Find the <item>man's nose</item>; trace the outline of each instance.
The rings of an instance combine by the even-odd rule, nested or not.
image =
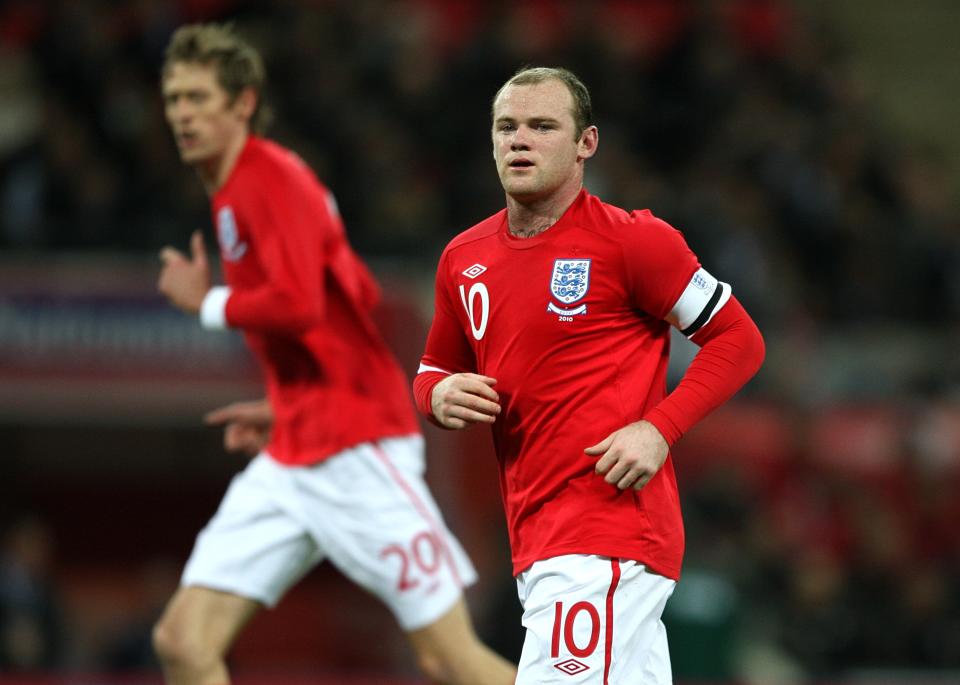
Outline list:
[[[511,143],[511,150],[515,151],[520,150],[525,150],[529,149],[529,143],[528,139],[529,133],[525,127],[518,127],[514,133]]]
[[[170,114],[172,119],[178,121],[184,121],[189,120],[192,115],[192,112],[188,104],[181,100],[179,100],[172,104]]]

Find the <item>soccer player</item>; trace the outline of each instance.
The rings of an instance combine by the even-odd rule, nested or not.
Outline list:
[[[437,270],[434,318],[414,387],[418,408],[435,423],[450,430],[488,423],[492,428],[526,635],[516,683],[524,685],[575,682],[660,685],[671,682],[669,655],[661,614],[679,576],[684,540],[678,494],[669,449],[689,427],[736,392],[758,370],[765,352],[761,335],[728,286],[703,269],[679,232],[646,210],[629,212],[603,202],[583,189],[584,164],[598,149],[598,129],[592,124],[589,92],[568,70],[540,67],[521,70],[505,83],[493,100],[492,152],[506,197],[506,208],[459,235],[444,250]],[[668,396],[665,388],[671,324],[701,347],[682,380]]]
[[[371,320],[371,310],[379,294],[374,279],[350,247],[332,197],[301,160],[290,151],[256,134],[265,71],[259,54],[227,28],[210,24],[183,26],[171,38],[161,76],[165,111],[183,162],[194,166],[210,197],[226,285],[213,287],[202,235],[193,234],[190,257],[170,247],[163,249],[158,287],[176,307],[197,316],[205,328],[239,328],[265,372],[268,401],[231,405],[210,415],[207,421],[225,424],[227,448],[261,452],[231,484],[216,514],[198,537],[178,589],[155,628],[153,641],[170,685],[224,685],[230,679],[223,659],[240,631],[261,607],[274,605],[291,585],[324,559],[386,603],[408,635],[424,673],[436,683],[513,684],[516,669],[477,641],[461,591],[476,578],[474,568],[444,523],[423,479],[424,447],[404,376]]]

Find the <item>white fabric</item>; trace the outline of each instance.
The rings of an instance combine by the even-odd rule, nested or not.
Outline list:
[[[630,560],[618,560],[620,577],[608,603],[614,572],[611,558],[592,555],[564,555],[536,562],[517,577],[518,593],[524,609],[522,622],[527,631],[520,660],[517,685],[670,685],[672,678],[666,632],[660,616],[676,584],[673,580],[649,572],[643,564]],[[608,621],[612,638],[608,649]],[[568,629],[573,651],[567,639]]]
[[[227,301],[231,293],[231,289],[227,286],[212,286],[202,301],[200,312],[200,321],[202,326],[207,329],[221,330],[227,328],[225,309]]]
[[[713,307],[706,320],[700,327],[705,326],[713,316],[729,299],[732,293],[732,289],[728,284],[720,282],[704,269],[700,268],[694,274],[678,300],[667,316],[667,321],[683,332],[698,319],[713,296],[717,288],[721,288],[721,294],[719,299]]]
[[[239,594],[273,607],[291,586],[316,564],[328,558],[341,572],[385,602],[407,632],[429,625],[449,610],[462,594],[462,588],[476,581],[475,571],[461,546],[447,528],[424,480],[423,439],[418,435],[356,446],[316,465],[301,467],[283,466],[262,452],[233,480],[216,514],[200,534],[180,582]]]
[[[417,373],[418,375],[425,372],[438,372],[450,375],[450,372],[440,368],[427,365],[421,363],[418,369]]]

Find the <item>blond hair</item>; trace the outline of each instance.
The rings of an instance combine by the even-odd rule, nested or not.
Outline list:
[[[257,95],[257,105],[250,121],[250,129],[260,134],[268,123],[270,116],[268,109],[262,102],[262,94],[266,81],[266,71],[262,57],[254,47],[236,34],[231,24],[197,23],[182,26],[174,32],[166,49],[162,72],[165,76],[175,63],[191,63],[214,66],[218,82],[233,101],[244,89],[251,88]]]

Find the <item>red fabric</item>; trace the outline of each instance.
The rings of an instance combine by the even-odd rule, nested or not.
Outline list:
[[[605,646],[603,684],[608,685],[609,673],[612,662],[612,650],[614,638],[614,595],[619,583],[621,576],[620,564],[618,559],[611,559],[612,579],[606,598],[605,613]]]
[[[375,280],[349,245],[331,195],[297,156],[276,144],[251,135],[225,185],[212,197],[212,211],[219,241],[224,274],[231,291],[225,310],[228,325],[243,330],[247,343],[260,362],[276,419],[268,452],[281,463],[300,464],[315,463],[355,444],[419,431],[403,373],[371,320],[371,311],[380,294]]]
[[[643,418],[658,428],[670,445],[674,444],[689,428],[736,393],[758,370],[764,358],[764,342],[755,324],[737,300],[731,296],[730,300],[718,311],[710,322],[690,339],[702,347],[674,391]]]
[[[428,421],[439,427],[444,428],[433,415],[431,402],[433,389],[447,374],[434,371],[425,371],[418,374],[415,378],[413,384],[413,388],[415,403],[421,414],[426,417]]]
[[[672,460],[640,491],[619,491],[593,472],[596,460],[583,452],[612,432],[649,414],[665,397],[670,325],[664,321],[700,265],[679,232],[647,212],[627,213],[583,192],[556,225],[536,237],[519,241],[508,234],[504,210],[457,237],[447,247],[438,266],[434,317],[422,364],[449,372],[475,372],[496,378],[502,411],[492,428],[516,574],[537,560],[573,552],[639,560],[661,575],[678,579],[683,552],[684,536]],[[564,305],[551,290],[557,259],[590,260],[588,288],[582,298]],[[429,416],[429,392],[439,377],[433,371],[416,382],[419,409]],[[564,317],[548,310],[548,305],[573,310],[584,304],[587,312]]]

